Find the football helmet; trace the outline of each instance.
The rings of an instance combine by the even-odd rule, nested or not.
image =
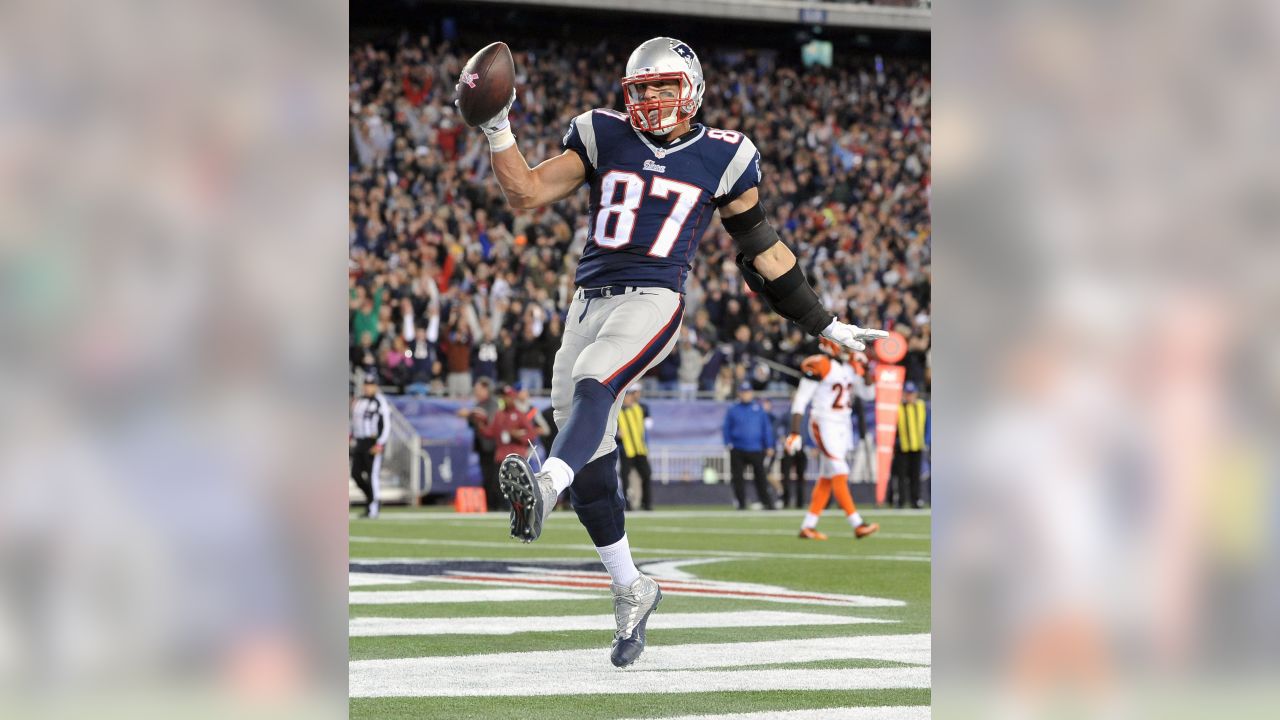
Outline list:
[[[692,118],[700,108],[705,88],[704,78],[699,59],[689,45],[677,39],[666,37],[657,37],[643,43],[633,51],[626,64],[625,75],[621,82],[626,108],[632,124],[636,129],[658,135],[665,135],[678,125]],[[680,88],[676,97],[645,99],[645,84],[676,80]],[[656,112],[656,120],[650,119]]]
[[[819,348],[822,353],[841,361],[847,361],[851,352],[846,348],[833,340],[823,337],[819,337]]]

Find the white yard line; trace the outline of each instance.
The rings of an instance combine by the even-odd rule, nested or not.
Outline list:
[[[858,636],[736,643],[651,646],[634,667],[622,672],[609,665],[607,645],[594,649],[352,661],[349,665],[349,696],[358,697],[524,696],[570,694],[635,694],[719,691],[838,690],[930,687],[930,667],[743,670],[704,670],[700,668],[739,667],[767,663],[795,663],[834,660],[861,659],[927,665],[931,658],[929,634]]]
[[[613,615],[573,615],[567,616],[428,618],[402,618],[358,617],[350,619],[349,636],[356,637],[401,636],[427,636],[457,634],[502,635],[529,632],[591,631],[612,632],[615,622]],[[778,627],[880,623],[892,623],[897,621],[813,613],[761,611],[710,613],[655,613],[647,626],[651,629],[660,629]]]
[[[632,547],[632,553],[637,554],[762,559],[809,559],[830,561],[853,560],[914,562],[932,562],[929,556],[896,555],[874,555],[852,554],[847,555],[734,551],[722,550],[698,550]],[[349,536],[350,543],[375,543],[437,546],[478,547],[514,549],[514,541],[479,541],[415,538],[400,538],[365,536]],[[575,550],[587,553],[595,553],[594,547],[589,545],[559,544],[546,544],[538,543],[537,549]]]
[[[547,590],[512,588],[488,588],[472,590],[419,590],[397,591],[353,591],[349,593],[349,605],[469,603],[467,602],[498,602],[548,600],[574,600],[600,598],[601,592],[572,592],[556,590]]]
[[[699,715],[688,715],[665,719],[669,720],[928,720],[931,716],[931,708],[927,706],[882,706],[863,708],[827,708],[785,711],[769,711],[733,714]]]

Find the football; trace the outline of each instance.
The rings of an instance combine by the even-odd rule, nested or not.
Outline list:
[[[475,53],[464,67],[459,78],[457,106],[465,123],[471,127],[475,127],[499,113],[510,98],[514,85],[514,61],[508,46],[502,42],[494,42]]]

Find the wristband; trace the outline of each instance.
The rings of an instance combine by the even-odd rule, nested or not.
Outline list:
[[[510,126],[510,122],[504,122],[502,126],[493,131],[485,130],[485,134],[490,144],[491,152],[495,153],[507,149],[515,144],[515,138]]]

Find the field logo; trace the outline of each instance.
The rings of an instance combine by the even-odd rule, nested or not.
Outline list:
[[[608,591],[611,581],[609,574],[600,571],[598,562],[555,562],[495,561],[454,561],[352,562],[349,568],[354,577],[364,573],[405,576],[417,579],[475,585],[564,590],[593,590]],[[682,568],[717,561],[710,559],[661,560],[639,563],[640,567],[660,583],[664,594],[728,598],[795,604],[840,607],[903,607],[905,603],[899,600],[867,596],[799,591],[772,585],[699,579]]]

